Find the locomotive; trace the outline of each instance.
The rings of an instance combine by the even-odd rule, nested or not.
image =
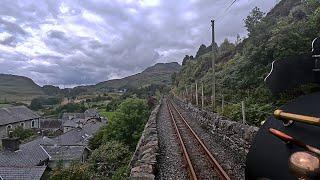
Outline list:
[[[307,95],[301,96],[288,103],[283,105],[276,110],[273,115],[268,118],[256,134],[246,158],[246,179],[320,179],[320,95],[320,91]],[[274,61],[270,72],[265,79],[265,81],[271,92],[276,96],[290,89],[303,85],[311,83],[316,84],[320,84],[320,36],[312,41],[312,50],[310,53],[286,59]]]

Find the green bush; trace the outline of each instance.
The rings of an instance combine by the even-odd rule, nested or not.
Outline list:
[[[61,164],[56,167],[51,173],[50,179],[55,180],[89,180],[90,178],[87,165],[83,164],[79,164],[75,163],[77,164],[72,164],[71,166],[67,168],[63,168]]]
[[[13,130],[11,135],[14,137],[16,137],[23,141],[24,140],[36,135],[36,131],[35,133],[34,130],[30,129],[23,129],[23,127],[19,126],[17,127]]]
[[[127,146],[122,143],[115,141],[109,141],[102,145],[97,149],[93,151],[88,162],[88,167],[90,172],[94,178],[99,179],[102,177],[112,178],[111,177],[115,176],[118,178],[123,177],[128,175],[126,172],[126,168],[130,160],[131,153],[130,152],[128,146]]]

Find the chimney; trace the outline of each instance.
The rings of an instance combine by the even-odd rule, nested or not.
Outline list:
[[[4,152],[5,151],[13,151],[11,152],[18,150],[19,150],[20,140],[17,138],[4,138],[6,139],[2,139],[2,144]]]

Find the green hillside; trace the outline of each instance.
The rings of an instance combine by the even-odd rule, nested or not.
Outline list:
[[[39,86],[30,79],[26,77],[21,76],[4,74],[0,74],[0,101],[29,101],[35,97],[38,97],[44,95],[44,94],[40,86]]]
[[[270,70],[272,61],[310,52],[312,40],[320,35],[320,5],[319,1],[313,0],[302,1],[298,0],[281,0],[270,12],[265,15],[258,9],[253,10],[245,21],[244,24],[249,33],[247,38],[242,40],[238,39],[237,43],[232,43],[226,40],[216,49],[216,76],[217,86],[216,90],[218,99],[223,98],[231,104],[226,104],[223,115],[227,116],[235,120],[241,120],[241,101],[245,101],[247,114],[247,119],[249,119],[249,123],[259,125],[262,120],[277,107],[287,101],[298,96],[309,92],[309,88],[302,88],[298,89],[293,92],[285,94],[278,98],[273,97],[265,85],[264,79]],[[174,83],[176,93],[182,94],[186,87],[194,87],[196,81],[204,83],[204,92],[208,99],[207,104],[210,104],[209,100],[211,95],[212,75],[211,62],[212,54],[209,47],[201,46],[195,58],[188,56],[184,59],[182,68],[180,72],[175,78]],[[220,101],[216,110],[221,112]]]
[[[181,67],[178,63],[174,62],[170,63],[158,63],[144,70],[143,72],[130,76],[120,79],[109,80],[104,82],[99,83],[96,85],[92,86],[92,88],[97,89],[113,89],[132,88],[137,88],[147,86],[152,84],[159,85],[170,85],[171,83],[171,78],[172,74],[179,71]]]
[[[119,90],[126,88],[138,88],[147,86],[151,85],[171,85],[171,78],[172,74],[179,71],[181,67],[178,63],[174,62],[175,63],[159,63],[153,66],[148,68],[142,72],[137,74],[120,79],[111,80],[99,83],[97,85],[87,86],[81,86],[70,89],[60,89],[54,86],[48,85],[41,87],[36,84],[30,79],[26,77],[18,76],[14,75],[0,74],[0,102],[9,101],[20,101],[30,102],[33,98],[41,96],[51,96],[64,95],[68,97],[75,96],[80,94],[93,93],[97,91],[109,89],[110,90],[118,89]]]

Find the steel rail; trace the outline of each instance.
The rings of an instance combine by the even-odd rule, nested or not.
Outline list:
[[[169,101],[172,106],[179,115],[184,123],[188,128],[193,135],[199,143],[205,152],[206,155],[208,156],[211,163],[220,176],[221,179],[227,180],[231,180],[227,173],[224,170],[218,162],[213,156],[205,145],[195,132],[187,122],[180,112],[179,111],[171,101],[170,99]]]
[[[182,152],[185,159],[189,168],[190,173],[191,177],[193,180],[197,180],[197,176],[196,176],[194,168],[187,151],[181,136],[180,132],[174,119],[174,117],[170,107],[169,106],[168,101],[166,101],[167,107],[168,108],[171,119],[172,122],[175,128],[176,133],[178,137],[179,141],[180,144],[183,152]]]

